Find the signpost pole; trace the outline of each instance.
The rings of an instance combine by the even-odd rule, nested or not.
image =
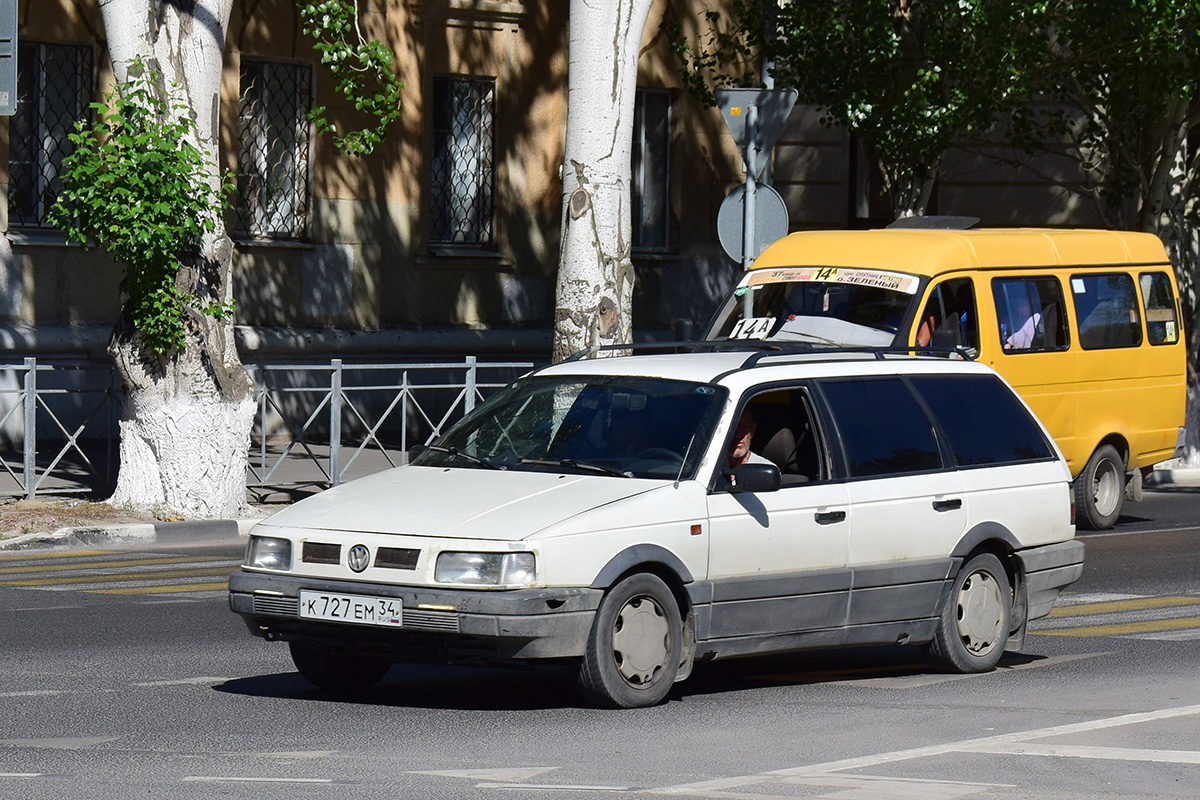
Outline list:
[[[744,158],[747,174],[746,186],[744,199],[742,263],[743,270],[749,270],[756,254],[755,245],[755,202],[757,166],[757,156],[755,140],[758,122],[758,109],[756,105],[750,105],[747,109],[747,135],[744,148]],[[743,318],[750,318],[753,314],[753,295],[748,291],[744,296]]]

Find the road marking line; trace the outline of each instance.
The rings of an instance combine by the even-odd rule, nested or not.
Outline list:
[[[1169,763],[1200,764],[1200,751],[1185,751],[1066,745],[1014,743],[989,747],[975,747],[970,752],[1004,755],[1027,755],[1053,757],[1068,757],[1089,759]]]
[[[228,582],[218,583],[174,585],[169,585],[105,589],[83,590],[92,593],[121,595],[144,594],[156,594],[205,591],[214,591],[228,588]]]
[[[188,776],[181,779],[185,782],[203,782],[214,783],[227,782],[305,784],[334,784],[335,780],[327,778],[289,778],[213,776]],[[336,781],[341,784],[344,781]]]
[[[78,690],[32,690],[30,691],[23,691],[0,693],[0,698],[24,697],[41,696],[48,696],[74,693]]]
[[[0,586],[15,587],[30,587],[123,582],[166,578],[187,577],[197,577],[231,573],[231,568],[226,566],[190,570],[182,568],[177,570],[165,571],[95,574],[53,578],[41,578],[0,581]]]
[[[1186,617],[1184,618],[1150,620],[1136,623],[1100,625],[1082,627],[1046,629],[1031,631],[1032,635],[1047,636],[1073,636],[1077,637],[1113,635],[1135,633],[1175,630],[1190,628],[1200,628],[1200,617]]]
[[[1074,604],[1069,606],[1053,609],[1047,617],[1056,618],[1139,610],[1164,608],[1191,605],[1200,605],[1200,596],[1187,597],[1183,596],[1165,596],[1083,604]]]
[[[175,556],[173,557],[118,559],[114,560],[90,562],[82,561],[77,563],[65,564],[59,563],[40,566],[31,566],[8,568],[0,568],[0,574],[23,574],[37,572],[42,572],[120,567],[169,564],[174,563],[203,561],[211,563],[215,559],[192,556]],[[235,560],[229,563],[241,564]]]
[[[475,788],[556,790],[561,791],[593,791],[623,793],[629,791],[629,787],[589,785],[567,785],[545,784],[513,783],[478,783]]]
[[[647,790],[650,794],[703,794],[707,796],[718,796],[714,792],[765,781],[775,778],[811,776],[857,769],[864,769],[897,762],[944,755],[957,752],[974,752],[976,748],[986,748],[1054,736],[1100,730],[1182,717],[1200,715],[1200,704],[1123,715],[987,737],[882,753],[799,767],[770,771],[754,775],[725,778]]]
[[[1151,633],[1127,635],[1119,638],[1149,641],[1189,641],[1200,639],[1200,628],[1196,628],[1177,631],[1169,631],[1158,633]]]
[[[192,678],[143,682],[136,682],[130,685],[138,687],[157,687],[185,685],[213,684],[229,680],[229,678],[208,676],[201,676]]]
[[[0,778],[33,778],[42,776],[42,773],[0,773]]]
[[[1145,595],[1110,593],[1093,593],[1069,594],[1063,593],[1058,597],[1055,604],[1056,608],[1064,606],[1112,601],[1140,599],[1146,597]]]
[[[0,740],[0,746],[19,748],[31,748],[69,750],[76,750],[95,745],[105,744],[117,741],[120,737],[80,737],[74,738],[64,737],[62,738],[32,739],[16,739]]]
[[[50,554],[43,552],[38,552],[7,555],[0,555],[0,563],[10,562],[85,557],[92,557],[105,555],[108,551],[72,551],[59,554]]]

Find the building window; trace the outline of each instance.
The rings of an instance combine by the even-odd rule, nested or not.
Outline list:
[[[668,250],[670,126],[670,96],[667,90],[638,89],[636,93],[631,173],[632,229],[633,248],[648,251],[663,251]]]
[[[241,62],[238,134],[237,211],[237,232],[244,236],[281,239],[299,239],[305,235],[308,214],[310,123],[306,114],[311,106],[311,67],[299,64],[245,59]]]
[[[17,104],[10,122],[9,198],[8,198],[10,225],[33,228],[51,228],[46,218],[62,189],[62,161],[75,150],[68,137],[77,121],[86,119],[91,99],[92,71],[92,51],[86,46],[45,44],[33,42],[18,42]]]
[[[431,169],[430,243],[485,248],[494,246],[495,144],[495,80],[490,78],[435,77],[433,81],[433,149]]]

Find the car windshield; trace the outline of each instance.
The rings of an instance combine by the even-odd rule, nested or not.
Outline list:
[[[920,281],[916,276],[870,269],[812,267],[762,270],[749,272],[720,311],[706,338],[711,339],[763,339],[809,343],[815,346],[887,347],[896,343],[898,329],[916,296]]]
[[[530,376],[511,384],[468,415],[412,462],[416,465],[605,475],[616,478],[688,479],[694,474],[728,394],[722,387],[676,380],[622,376]]]

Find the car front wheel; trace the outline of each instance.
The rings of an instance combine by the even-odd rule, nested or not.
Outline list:
[[[637,573],[616,584],[603,599],[597,612],[578,676],[578,686],[585,699],[596,707],[625,708],[652,706],[662,701],[673,684],[680,665],[683,633],[680,611],[672,592],[662,579],[650,573]]]

